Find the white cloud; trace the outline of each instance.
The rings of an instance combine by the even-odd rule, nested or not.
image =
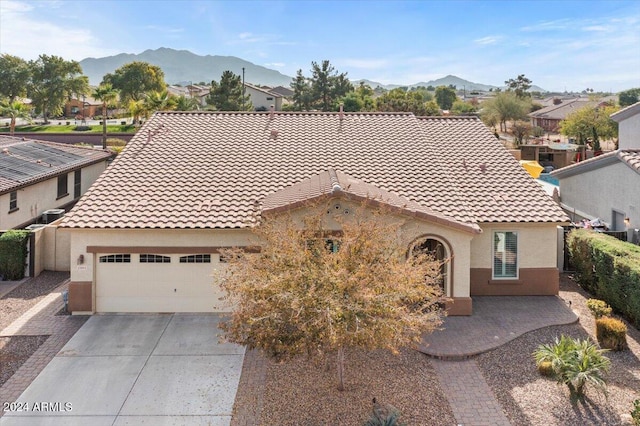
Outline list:
[[[528,32],[547,31],[551,31],[562,30],[570,28],[576,28],[576,23],[568,19],[558,19],[560,20],[546,21],[540,22],[536,24],[529,26],[521,27],[520,31]]]
[[[265,63],[264,66],[269,67],[282,68],[286,66],[286,64],[282,62],[275,62],[271,63]]]
[[[488,36],[474,40],[474,43],[482,45],[491,45],[495,44],[500,40],[503,38],[501,36],[497,36],[493,35],[495,36]]]
[[[54,17],[50,17],[51,21],[34,18],[31,13],[35,11],[31,5],[18,2],[1,0],[0,5],[0,39],[2,43],[0,47],[1,52],[15,55],[25,59],[35,59],[42,53],[60,56],[68,60],[79,60],[89,57],[108,56],[119,52],[112,49],[103,48],[100,44],[99,38],[93,35],[92,31],[86,28],[58,25]]]
[[[612,30],[612,28],[606,26],[598,25],[595,25],[591,26],[587,26],[582,28],[583,31],[594,32],[607,32]]]

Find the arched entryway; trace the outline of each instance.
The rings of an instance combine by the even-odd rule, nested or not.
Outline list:
[[[409,253],[412,255],[422,253],[430,254],[440,265],[440,285],[445,295],[451,297],[453,293],[451,281],[451,271],[452,253],[449,245],[447,241],[439,237],[431,235],[426,235],[418,238],[411,244]]]

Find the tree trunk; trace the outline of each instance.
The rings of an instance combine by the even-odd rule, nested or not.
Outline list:
[[[340,391],[344,391],[344,347],[341,346],[338,350],[337,355],[337,362],[338,382],[338,390]]]
[[[105,150],[107,149],[107,107],[106,103],[107,102],[103,103],[103,130],[102,145],[102,149]]]

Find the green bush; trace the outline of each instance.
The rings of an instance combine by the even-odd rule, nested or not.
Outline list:
[[[4,280],[21,280],[24,276],[24,270],[26,265],[27,249],[27,242],[30,232],[18,230],[9,230],[0,236],[0,274]]]
[[[125,146],[127,142],[125,140],[117,138],[107,138],[107,139],[106,143],[108,147],[123,147]]]
[[[572,261],[576,269],[578,281],[582,287],[607,303],[616,311],[620,313],[635,326],[640,327],[640,246],[625,242],[604,234],[585,229],[578,229],[570,232],[568,236],[568,246]]]
[[[626,340],[627,326],[621,321],[614,318],[601,318],[596,320],[596,336],[599,343],[602,348],[617,351],[624,350],[627,346]]]
[[[632,411],[630,412],[634,426],[640,426],[640,399],[636,399],[633,403],[634,407]]]
[[[612,308],[605,302],[601,300],[595,299],[588,299],[586,303],[588,308],[594,316],[596,320],[597,319],[610,316],[612,312]]]
[[[606,383],[603,376],[610,366],[610,360],[603,355],[607,350],[600,349],[593,343],[588,340],[573,339],[563,335],[551,345],[540,345],[533,355],[538,366],[544,362],[550,362],[555,376],[559,383],[567,385],[572,399],[584,397],[585,386],[589,384],[606,395]]]

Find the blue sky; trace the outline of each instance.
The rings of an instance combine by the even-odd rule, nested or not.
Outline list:
[[[581,91],[587,88],[603,91],[618,91],[640,86],[640,1],[322,1],[158,1],[34,1],[0,0],[0,51],[33,60],[42,52],[76,60],[166,47],[189,50],[200,55],[226,55],[238,57],[292,76],[298,68],[308,75],[311,61],[330,60],[340,72],[347,72],[351,79],[365,78],[383,83],[411,84],[452,74],[474,82],[497,85],[522,73],[547,90]]]

